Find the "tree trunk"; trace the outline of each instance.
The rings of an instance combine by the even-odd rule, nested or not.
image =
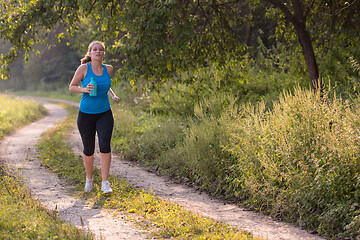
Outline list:
[[[316,61],[314,52],[310,35],[306,28],[305,23],[292,23],[294,24],[298,39],[302,48],[302,50],[305,61],[307,67],[310,80],[313,90],[317,90],[321,91],[322,90],[321,79],[320,81],[318,66]]]
[[[248,46],[250,41],[251,35],[251,25],[249,22],[246,26],[245,36],[244,39],[243,44],[247,46]]]
[[[306,27],[306,17],[304,14],[304,3],[300,0],[291,0],[291,5],[285,3],[281,0],[263,0],[270,3],[281,10],[284,14],[286,20],[294,25],[295,30],[302,49],[303,54],[308,71],[309,76],[312,88],[316,91],[321,91],[322,87],[317,63],[315,57],[310,34]],[[292,10],[291,12],[290,7]]]

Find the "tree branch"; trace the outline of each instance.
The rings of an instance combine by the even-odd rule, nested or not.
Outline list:
[[[290,10],[282,1],[278,0],[263,0],[265,1],[280,9],[284,14],[286,18],[287,19],[291,21],[292,22],[293,22],[295,18],[293,14],[292,14]]]

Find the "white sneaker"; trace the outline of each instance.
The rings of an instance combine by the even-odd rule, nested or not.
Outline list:
[[[92,191],[93,187],[93,179],[87,179],[86,177],[86,181],[85,188],[84,187],[85,192],[89,192]]]
[[[112,193],[113,191],[110,186],[108,181],[102,181],[102,185],[101,189],[103,192],[104,193]]]

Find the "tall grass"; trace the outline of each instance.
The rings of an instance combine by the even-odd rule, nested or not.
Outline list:
[[[194,107],[195,118],[188,117],[184,124],[186,127],[184,131],[183,141],[176,142],[174,147],[169,151],[163,152],[159,155],[160,162],[168,162],[168,166],[179,166],[174,170],[173,175],[196,184],[196,185],[213,193],[219,194],[226,190],[229,161],[231,161],[230,154],[222,149],[222,145],[226,144],[228,137],[224,126],[221,122],[221,115],[226,109],[234,106],[235,100],[231,95],[227,96],[223,94],[218,94],[209,99],[204,99]]]
[[[36,102],[32,101],[25,100],[17,97],[11,97],[4,95],[0,95],[0,139],[4,137],[4,135],[9,134],[13,130],[18,127],[24,125],[33,121],[45,115],[46,111],[44,107]]]
[[[216,94],[199,102],[194,108],[194,117],[180,118],[171,124],[165,125],[165,118],[154,115],[133,113],[124,126],[121,116],[117,121],[124,130],[129,135],[123,135],[122,144],[132,147],[122,149],[125,156],[129,153],[132,157],[163,172],[193,183],[202,188],[225,197],[234,199],[251,208],[315,231],[330,238],[343,237],[357,237],[360,232],[360,192],[359,188],[360,170],[359,158],[360,148],[360,114],[360,98],[346,101],[334,95],[320,94],[298,87],[292,92],[284,92],[277,101],[267,104],[263,102],[255,104],[236,104],[236,99],[230,95]]]
[[[360,176],[360,165],[359,98],[352,102],[348,101],[343,101],[335,96],[331,97],[296,88],[294,94],[284,93],[278,102],[274,103],[274,107],[270,112],[261,104],[254,106],[250,105],[242,107],[234,120],[227,123],[228,132],[231,133],[230,144],[226,147],[232,155],[236,156],[237,161],[235,166],[237,179],[234,183],[235,194],[246,197],[248,205],[271,214],[297,223],[302,226],[316,230],[321,234],[327,236],[348,236],[355,237],[359,235],[359,224],[358,217],[360,213],[357,204],[360,200],[359,180]]]

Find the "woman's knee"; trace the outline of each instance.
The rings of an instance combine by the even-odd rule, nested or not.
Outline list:
[[[94,155],[94,151],[95,153],[94,149],[88,148],[84,148],[83,153],[85,154],[83,155],[90,156]]]

